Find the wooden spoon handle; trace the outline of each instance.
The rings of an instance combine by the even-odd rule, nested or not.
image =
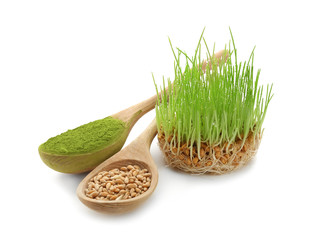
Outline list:
[[[154,118],[147,128],[134,140],[134,145],[143,145],[147,147],[147,149],[149,149],[153,140],[157,133],[157,129],[156,118]]]
[[[113,117],[121,120],[125,122],[129,123],[130,128],[132,128],[139,118],[140,118],[145,114],[154,108],[156,103],[157,97],[157,95],[154,95],[148,99],[141,102],[128,108],[117,113],[111,116]]]

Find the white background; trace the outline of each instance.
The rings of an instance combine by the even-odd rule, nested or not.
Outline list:
[[[308,239],[309,206],[308,187],[309,180],[308,127],[309,80],[308,75],[308,17],[306,1],[146,1],[38,1],[23,1],[5,0],[0,2],[0,89],[1,185],[1,224],[0,239],[200,239]],[[156,140],[152,143],[151,152],[159,170],[159,183],[152,197],[140,208],[129,214],[118,216],[103,215],[87,208],[76,197],[75,190],[85,174],[71,175],[56,172],[44,165],[38,154],[37,147],[50,137],[85,123],[108,116],[156,94],[151,75],[152,71],[158,84],[162,84],[162,76],[173,77],[173,58],[168,41],[169,35],[174,45],[192,55],[202,29],[206,27],[204,36],[211,46],[215,42],[219,51],[230,39],[228,26],[231,26],[241,59],[245,61],[256,44],[255,66],[262,69],[261,84],[274,83],[274,96],[264,123],[265,131],[257,157],[246,167],[234,173],[222,176],[193,176],[177,172],[165,166]],[[155,115],[153,111],[141,119],[134,127],[127,141],[126,145],[139,135]]]

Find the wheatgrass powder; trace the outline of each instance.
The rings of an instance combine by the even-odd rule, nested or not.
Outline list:
[[[112,117],[106,117],[106,118],[94,121],[83,125],[71,130],[65,132],[49,139],[44,143],[40,146],[40,150],[44,152],[55,154],[63,155],[80,154],[93,152],[108,146],[118,139],[123,133],[126,129],[126,125],[123,121],[116,119]]]

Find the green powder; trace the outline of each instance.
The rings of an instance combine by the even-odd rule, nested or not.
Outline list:
[[[88,153],[101,149],[110,145],[116,141],[122,134],[125,131],[126,127],[125,123],[123,121],[110,117],[106,117],[106,118],[94,121],[83,125],[71,130],[65,132],[49,139],[43,144],[39,147],[41,151],[61,155],[66,155]]]

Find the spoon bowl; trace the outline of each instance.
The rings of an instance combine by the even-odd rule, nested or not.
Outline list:
[[[77,195],[81,202],[90,208],[99,212],[113,214],[117,214],[129,212],[138,207],[149,198],[156,188],[158,181],[158,173],[157,168],[152,158],[149,150],[153,139],[157,132],[156,120],[153,120],[146,130],[137,138],[125,148],[107,160],[102,163],[87,175],[78,186],[77,191]],[[115,168],[120,168],[129,165],[138,165],[142,169],[147,169],[150,174],[151,172],[151,182],[147,191],[136,197],[130,199],[120,200],[102,200],[92,199],[86,196],[85,191],[90,180],[100,172],[111,170]]]

